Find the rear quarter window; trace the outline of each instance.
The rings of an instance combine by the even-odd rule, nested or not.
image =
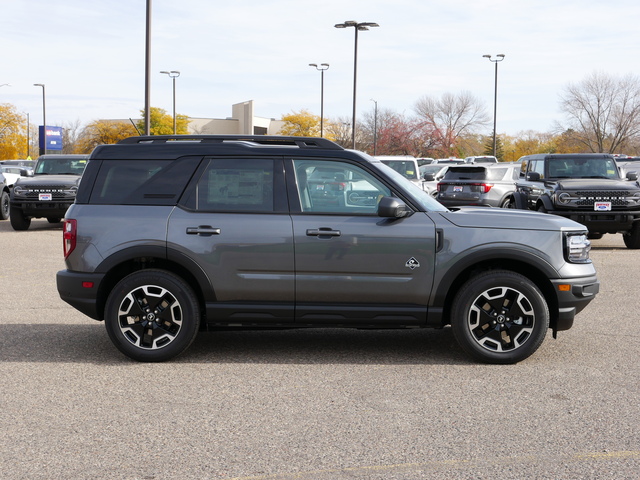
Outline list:
[[[187,157],[177,160],[102,160],[90,197],[90,203],[97,204],[132,205],[172,205],[176,204],[199,162],[200,158]]]

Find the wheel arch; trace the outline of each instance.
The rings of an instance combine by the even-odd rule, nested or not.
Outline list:
[[[549,265],[539,260],[534,262],[530,256],[514,254],[498,257],[488,257],[474,260],[462,261],[452,267],[447,274],[439,283],[432,305],[442,309],[441,326],[450,324],[453,299],[464,283],[478,273],[493,270],[505,270],[521,274],[531,280],[540,290],[547,302],[550,314],[550,328],[555,329],[558,318],[558,300],[552,283],[548,278],[557,278],[559,274]]]
[[[546,211],[550,211],[554,210],[554,206],[549,196],[545,194],[546,195],[541,195],[538,199],[536,203],[536,209],[537,211],[540,205],[544,206],[544,207]]]
[[[96,271],[106,273],[100,284],[97,296],[97,311],[100,319],[104,319],[105,308],[108,296],[118,282],[128,275],[134,272],[149,269],[156,269],[168,271],[180,277],[190,285],[198,299],[202,312],[206,311],[206,302],[215,300],[215,296],[208,278],[196,262],[184,255],[167,252],[166,248],[160,247],[150,247],[135,247],[120,251],[102,262]]]

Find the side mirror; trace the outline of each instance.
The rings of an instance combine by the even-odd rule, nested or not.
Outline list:
[[[424,181],[435,181],[435,174],[433,173],[425,173],[423,177]]]
[[[537,172],[528,172],[526,175],[526,180],[531,181],[540,181],[540,174]]]
[[[378,205],[378,211],[377,209],[378,216],[386,218],[401,218],[406,217],[412,214],[412,212],[406,204],[397,198],[391,197],[382,197]]]
[[[627,180],[634,181],[638,180],[638,173],[634,171],[630,172],[627,172],[626,176]]]

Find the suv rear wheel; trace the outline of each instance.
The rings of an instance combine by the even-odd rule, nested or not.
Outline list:
[[[169,272],[158,270],[143,270],[129,275],[120,281],[111,292],[107,300],[105,312],[105,325],[110,338],[120,351],[134,360],[152,362],[165,361],[182,353],[194,340],[199,328],[200,308],[197,299],[190,286],[179,277]]]
[[[549,313],[548,306],[542,294],[535,284],[525,277],[514,272],[502,270],[494,270],[473,277],[462,286],[454,299],[452,312],[451,323],[454,336],[462,348],[473,357],[487,363],[507,364],[519,362],[533,354],[538,348],[544,339],[549,326]]]

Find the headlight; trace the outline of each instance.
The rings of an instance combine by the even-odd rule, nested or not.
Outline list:
[[[68,195],[74,195],[74,197],[77,193],[78,187],[74,185],[75,186],[65,187],[64,189],[64,193]]]
[[[591,247],[591,243],[588,239],[586,234],[567,234],[565,237],[565,256],[567,261],[571,263],[587,263],[589,260],[589,254]]]
[[[15,185],[13,191],[15,195],[24,195],[28,193],[29,192],[28,188],[18,185]]]
[[[566,192],[561,192],[557,197],[558,202],[561,204],[566,204],[570,203],[571,199],[571,195],[570,194]]]

